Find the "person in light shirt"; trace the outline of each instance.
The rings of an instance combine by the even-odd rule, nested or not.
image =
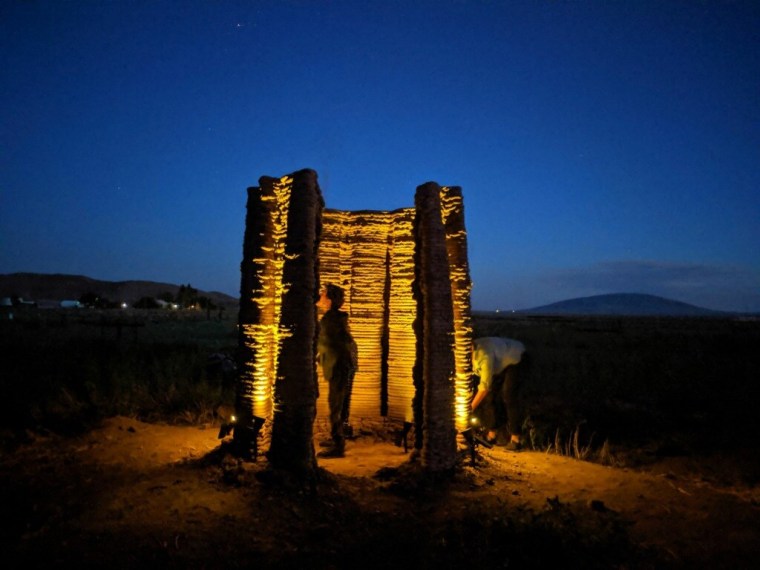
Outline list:
[[[509,441],[506,445],[507,449],[515,451],[522,449],[523,445],[521,429],[523,417],[519,391],[521,378],[527,369],[528,357],[524,343],[514,339],[498,337],[483,337],[474,340],[472,357],[473,375],[479,378],[477,389],[472,402],[472,416],[480,425],[488,430],[487,439],[491,442],[497,442],[498,432],[506,426],[509,432]]]

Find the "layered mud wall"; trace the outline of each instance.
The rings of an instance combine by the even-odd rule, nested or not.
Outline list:
[[[323,217],[323,229],[319,252],[321,284],[333,283],[344,288],[347,299],[342,309],[348,312],[351,331],[358,345],[359,369],[354,380],[350,414],[355,417],[375,418],[386,416],[394,419],[411,421],[412,369],[415,359],[415,338],[413,323],[417,313],[412,291],[414,276],[414,238],[412,230],[415,208],[408,208],[390,212],[325,210]],[[327,416],[328,412],[326,399],[318,404],[318,414]],[[326,393],[328,388],[320,373],[320,393]]]

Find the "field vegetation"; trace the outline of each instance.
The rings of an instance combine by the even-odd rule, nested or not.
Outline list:
[[[1,365],[5,396],[2,400],[2,425],[8,429],[42,429],[67,433],[85,429],[102,418],[121,415],[148,421],[161,421],[173,423],[201,423],[213,420],[214,410],[221,404],[232,404],[234,397],[234,375],[222,366],[221,355],[233,359],[237,348],[237,328],[235,319],[208,318],[206,312],[193,310],[181,311],[154,310],[104,311],[80,309],[33,311],[16,315],[12,321],[0,322],[0,338],[6,352]]]
[[[741,457],[742,476],[755,483],[760,475],[747,449],[756,449],[760,430],[755,418],[760,386],[757,379],[760,366],[760,323],[757,319],[654,317],[567,317],[531,316],[498,318],[480,316],[475,323],[475,336],[506,336],[521,339],[532,354],[530,375],[523,386],[527,409],[526,429],[534,447],[617,465],[638,465],[664,457],[726,453]]]

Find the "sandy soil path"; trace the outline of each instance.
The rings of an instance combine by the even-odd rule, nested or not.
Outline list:
[[[276,493],[268,493],[254,477],[265,468],[265,460],[243,465],[229,458],[215,463],[207,458],[220,446],[216,429],[145,424],[129,418],[112,418],[94,431],[72,439],[38,438],[5,455],[0,463],[4,508],[3,541],[28,562],[85,558],[94,565],[120,555],[125,564],[139,553],[158,548],[170,556],[199,554],[203,537],[213,536],[222,550],[226,540],[231,545],[239,534],[261,551],[304,547],[283,540],[301,523],[318,542],[322,516],[329,522],[350,493],[352,512],[368,510],[376,515],[397,513],[409,507],[409,501],[383,491],[383,481],[373,476],[382,468],[402,466],[409,456],[393,444],[365,437],[349,442],[346,458],[320,460],[320,465],[337,480],[321,513],[292,501],[284,509]],[[476,466],[466,465],[464,482],[450,487],[445,501],[435,507],[438,517],[448,517],[474,503],[491,508],[495,514],[517,510],[538,512],[554,504],[572,505],[576,512],[614,513],[629,526],[630,537],[640,545],[656,549],[672,566],[751,568],[760,557],[760,511],[757,487],[721,486],[689,473],[674,473],[664,465],[645,471],[608,467],[540,452],[509,452],[501,448],[481,449]],[[92,540],[101,540],[100,547],[92,548]]]

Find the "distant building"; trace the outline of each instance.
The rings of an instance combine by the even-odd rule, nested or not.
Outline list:
[[[60,307],[63,308],[80,308],[82,307],[81,303],[77,300],[64,300],[60,301]]]

